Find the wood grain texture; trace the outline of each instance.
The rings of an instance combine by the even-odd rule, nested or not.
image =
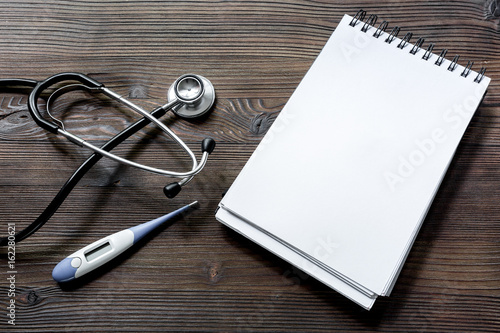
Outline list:
[[[218,99],[211,115],[202,121],[184,121],[167,114],[163,120],[197,152],[202,137],[212,136],[218,144],[204,171],[172,201],[163,197],[162,188],[169,180],[103,159],[86,175],[51,220],[39,232],[16,247],[16,327],[7,325],[8,290],[6,249],[0,249],[0,331],[54,332],[65,331],[147,332],[151,331],[276,332],[372,331],[395,332],[500,332],[500,34],[500,5],[498,1],[320,1],[293,0],[267,1],[60,1],[17,0],[0,2],[0,78],[20,77],[40,79],[61,71],[84,72],[149,110],[164,103],[167,86],[186,71],[202,74],[215,84]],[[487,95],[470,124],[393,291],[391,297],[379,299],[370,313],[243,237],[217,223],[213,214],[224,190],[229,187],[345,13],[354,14],[360,7],[401,28],[403,33],[410,31],[436,44],[436,50],[448,48],[450,57],[459,53],[461,65],[472,59],[476,70],[485,65],[492,80]],[[35,126],[26,108],[26,92],[4,88],[0,93],[0,232],[5,235],[7,222],[22,228],[37,217],[70,175],[89,153]],[[53,265],[73,251],[101,237],[168,212],[193,200],[201,201],[201,209],[170,226],[80,285],[62,289],[50,278]],[[134,115],[104,98],[95,99],[84,93],[76,93],[60,98],[53,109],[75,132],[98,145],[133,121]],[[174,168],[190,165],[174,144],[150,126],[114,150],[119,154],[151,165]],[[419,97],[408,91],[409,100]]]

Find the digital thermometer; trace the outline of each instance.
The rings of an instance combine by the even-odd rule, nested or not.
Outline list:
[[[98,268],[113,259],[136,243],[145,236],[158,227],[170,220],[179,216],[187,213],[193,209],[198,207],[198,201],[194,202],[168,214],[153,220],[113,234],[103,238],[75,252],[57,264],[53,270],[52,275],[55,281],[60,282],[67,282],[80,277]]]

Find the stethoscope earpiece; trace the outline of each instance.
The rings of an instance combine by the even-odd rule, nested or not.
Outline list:
[[[180,182],[174,182],[167,185],[163,188],[163,191],[166,197],[171,199],[173,198],[181,191],[182,187],[179,183]],[[215,148],[216,144],[215,140],[211,138],[207,137],[202,141],[201,145],[201,149],[203,153],[207,152],[205,153],[211,154]]]
[[[206,137],[202,142],[202,152],[206,152],[209,154],[211,154],[215,148],[216,144],[215,140],[209,137]]]
[[[174,198],[181,190],[182,189],[181,185],[177,182],[174,182],[167,185],[163,188],[163,191],[166,197],[170,199]]]

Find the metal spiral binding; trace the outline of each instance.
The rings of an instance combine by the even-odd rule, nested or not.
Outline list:
[[[447,49],[443,49],[440,54],[438,58],[435,63],[435,65],[440,66],[443,62],[448,51]]]
[[[448,70],[453,72],[454,71],[456,67],[460,56],[458,55],[456,55],[453,59],[448,68]]]
[[[371,14],[364,24],[362,28],[361,27],[361,31],[366,33],[369,28],[375,24],[378,18],[378,16],[373,14]]]
[[[435,45],[434,43],[430,43],[426,51],[422,57],[422,59],[427,61],[431,55],[432,53],[432,51]]]
[[[468,76],[474,63],[473,61],[468,61],[468,63],[466,67],[465,66],[463,73],[462,71],[461,76],[466,77]]]
[[[373,35],[375,38],[379,38],[382,33],[384,32],[388,25],[388,22],[384,20],[379,26]]]
[[[425,39],[421,37],[417,39],[417,41],[413,47],[410,51],[410,53],[414,55],[419,51],[421,47],[424,42]]]
[[[397,26],[395,26],[392,30],[391,32],[385,41],[386,43],[390,44],[397,36],[400,30],[401,29]]]
[[[401,49],[405,49],[403,48],[408,44],[411,39],[414,33],[408,32],[401,41],[398,45],[397,47]]]
[[[352,19],[349,25],[354,27],[359,23],[363,23],[361,31],[365,33],[376,23],[378,16],[374,14],[371,14],[366,21],[363,21],[367,13],[365,10],[359,10]],[[397,26],[394,26],[385,40],[386,43],[391,44],[397,37],[401,29]],[[415,55],[418,53],[424,43],[425,39],[421,37],[419,37],[409,52],[410,54]],[[388,26],[388,22],[384,20],[378,27],[372,37],[379,38],[384,33]],[[414,33],[408,32],[405,35],[397,46],[401,50],[405,48],[410,41]],[[427,61],[433,56],[432,52],[435,46],[434,42],[429,44],[422,58],[423,60]],[[469,61],[460,75],[462,77],[467,78],[471,71],[474,63],[473,61]],[[443,49],[434,64],[439,67],[443,64],[446,55],[448,51],[447,49]],[[449,65],[447,69],[452,72],[456,69],[460,55],[456,55]],[[486,67],[481,67],[481,69],[474,80],[475,83],[480,83],[484,76],[486,71]]]
[[[366,14],[366,11],[362,10],[359,10],[353,18],[349,24],[350,26],[355,27],[358,22],[359,21],[363,21],[364,18]]]
[[[478,82],[477,83],[481,82],[481,81],[484,76],[486,69],[485,67],[482,67],[480,71],[474,80],[474,82]]]

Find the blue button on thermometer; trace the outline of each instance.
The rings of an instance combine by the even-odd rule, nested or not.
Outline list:
[[[103,238],[75,252],[57,264],[52,273],[54,280],[58,282],[67,282],[73,280],[93,271],[113,259],[136,243],[146,235],[163,224],[198,207],[198,202],[196,201],[190,204],[161,217],[150,221],[116,233]]]

